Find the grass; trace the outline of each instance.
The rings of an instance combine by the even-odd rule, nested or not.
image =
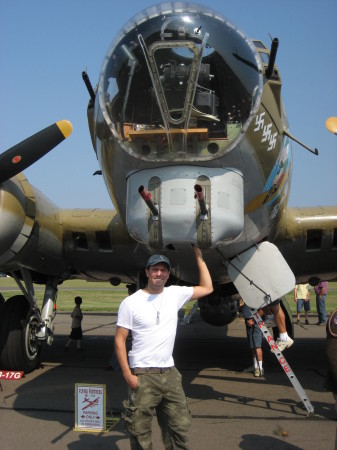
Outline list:
[[[58,287],[57,302],[56,302],[58,311],[70,311],[75,307],[74,300],[74,296],[81,296],[83,301],[81,307],[82,311],[93,312],[117,312],[120,303],[127,295],[127,288],[122,284],[117,287],[112,286],[109,282],[87,282],[83,280],[68,280]],[[6,300],[10,297],[21,293],[14,280],[10,278],[0,278],[0,291]],[[41,307],[44,294],[44,286],[34,285],[37,302]]]
[[[81,307],[83,312],[106,312],[117,313],[120,302],[127,296],[127,288],[122,284],[117,287],[112,286],[109,282],[88,282],[81,280],[69,280],[59,286],[57,298],[57,307],[58,311],[71,311],[74,307],[74,297],[78,295],[82,297],[83,302]],[[22,294],[13,279],[0,277],[0,291],[6,300],[15,295]],[[329,282],[326,304],[327,313],[330,313],[337,308],[337,282]],[[35,285],[35,291],[38,303],[41,307],[44,293],[44,286]],[[293,291],[285,296],[291,308],[292,313],[296,314],[296,304],[294,301]],[[317,314],[314,290],[312,289],[310,297],[311,309],[311,314]]]
[[[326,310],[328,315],[332,313],[337,307],[337,282],[328,282],[328,293],[326,299]],[[313,288],[312,287],[309,300],[310,300],[311,314],[317,314],[316,305],[316,296]],[[292,291],[285,296],[288,302],[291,310],[294,315],[296,312],[296,304],[294,300],[294,295]],[[302,309],[301,315],[304,317],[304,310]]]

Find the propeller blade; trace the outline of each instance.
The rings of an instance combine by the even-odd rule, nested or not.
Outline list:
[[[329,117],[326,121],[326,128],[332,133],[336,135],[337,135],[337,117]]]
[[[72,124],[66,120],[61,120],[40,131],[16,145],[4,152],[0,156],[0,183],[16,175],[34,163],[68,137],[72,131]]]

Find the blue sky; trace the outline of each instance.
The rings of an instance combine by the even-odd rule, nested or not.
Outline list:
[[[123,3],[112,0],[3,0],[0,4],[0,56],[1,60],[0,87],[2,106],[0,112],[1,134],[1,152],[43,128],[61,119],[69,119],[73,125],[73,133],[68,139],[25,172],[29,181],[58,205],[65,208],[111,208],[111,202],[101,177],[92,175],[99,167],[92,147],[87,124],[86,110],[89,97],[80,74],[86,69],[93,85],[97,82],[104,56],[111,42],[124,23],[137,13],[156,1],[130,0]],[[245,32],[249,37],[261,39],[270,47],[270,36],[279,38],[279,48],[276,61],[282,77],[282,94],[290,125],[291,133],[311,147],[318,147],[320,154],[316,157],[298,145],[293,143],[294,170],[289,206],[337,205],[337,137],[326,130],[325,122],[328,117],[337,115],[337,0],[260,0],[212,0],[212,8],[220,12]]]

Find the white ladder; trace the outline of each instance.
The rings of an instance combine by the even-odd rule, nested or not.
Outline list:
[[[255,321],[257,325],[260,329],[262,331],[263,335],[270,347],[272,352],[278,360],[282,368],[286,374],[293,386],[303,403],[309,414],[314,414],[314,409],[306,393],[302,387],[287,361],[284,357],[282,353],[279,349],[277,345],[264,323],[257,309],[256,310],[252,309],[252,313]]]

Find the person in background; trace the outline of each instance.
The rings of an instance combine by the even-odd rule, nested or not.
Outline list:
[[[309,299],[310,295],[310,288],[308,284],[296,284],[294,291],[294,300],[297,304],[297,324],[301,323],[300,322],[300,317],[303,306],[304,307],[305,319],[305,324],[309,324],[310,301]]]
[[[244,303],[241,308],[241,311],[245,319],[246,331],[250,349],[251,349],[253,358],[253,365],[244,370],[245,373],[254,373],[255,377],[264,377],[262,344],[263,334],[261,330],[255,321],[252,315],[251,309]]]
[[[71,332],[68,339],[67,343],[65,345],[64,350],[67,351],[72,341],[72,340],[76,340],[77,344],[77,351],[81,350],[81,342],[83,334],[82,333],[81,322],[82,324],[83,315],[81,309],[82,299],[80,296],[76,296],[74,300],[76,305],[71,315],[72,319]]]
[[[262,308],[262,312],[265,316],[264,321],[266,328],[278,328],[279,336],[276,340],[276,344],[281,352],[292,346],[294,342],[292,338],[288,335],[286,325],[286,318],[280,303],[282,303],[280,299],[274,301],[270,304]]]
[[[286,320],[285,315],[280,304],[281,300],[280,299],[275,301],[268,305],[268,307],[274,315],[274,319],[277,325],[279,332],[279,336],[276,341],[276,343],[280,351],[282,352],[293,345],[294,342],[292,338],[288,335],[286,325]],[[271,326],[270,324],[265,326]]]
[[[318,321],[315,325],[325,325],[327,320],[326,307],[326,298],[328,287],[328,283],[327,281],[323,281],[316,285],[315,287],[316,301],[316,305],[318,316]]]

